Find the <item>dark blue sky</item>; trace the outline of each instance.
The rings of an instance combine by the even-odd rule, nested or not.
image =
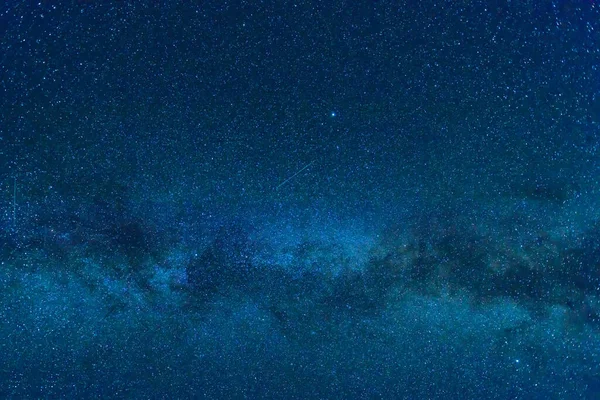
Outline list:
[[[574,1],[88,1],[62,2],[8,0],[0,5],[0,339],[0,398],[334,398],[597,399],[600,392],[600,74],[600,5],[596,0]]]
[[[67,192],[85,182],[119,182],[141,193],[170,194],[179,200],[191,197],[221,202],[250,203],[273,195],[272,189],[308,163],[315,163],[285,187],[295,198],[311,197],[347,203],[388,201],[409,192],[476,191],[485,196],[543,175],[564,179],[586,168],[586,146],[594,145],[600,107],[598,75],[599,7],[593,2],[374,2],[205,2],[196,6],[183,2],[83,2],[73,5],[20,2],[5,6],[1,16],[3,56],[0,64],[2,176],[29,175],[33,187],[44,181]]]

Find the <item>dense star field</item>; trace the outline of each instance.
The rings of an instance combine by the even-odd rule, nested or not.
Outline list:
[[[600,4],[596,1],[266,1],[112,1],[42,2],[6,0],[0,7],[0,399],[59,398],[493,399],[600,399]]]

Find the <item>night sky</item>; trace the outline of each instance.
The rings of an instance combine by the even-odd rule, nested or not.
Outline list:
[[[123,398],[600,399],[600,3],[594,0],[516,1],[107,1],[41,2],[7,0],[0,5],[0,398]]]

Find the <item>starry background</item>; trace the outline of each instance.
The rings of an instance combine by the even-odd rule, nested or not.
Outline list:
[[[600,399],[600,232],[598,204],[600,161],[600,5],[595,1],[203,1],[196,4],[180,1],[33,2],[8,0],[0,8],[0,396],[8,398],[459,398]]]

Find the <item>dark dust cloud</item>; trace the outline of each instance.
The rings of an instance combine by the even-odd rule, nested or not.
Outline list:
[[[0,9],[0,397],[11,399],[65,398],[494,399],[600,399],[600,4],[597,0],[511,1],[118,1],[38,2],[6,0]]]

